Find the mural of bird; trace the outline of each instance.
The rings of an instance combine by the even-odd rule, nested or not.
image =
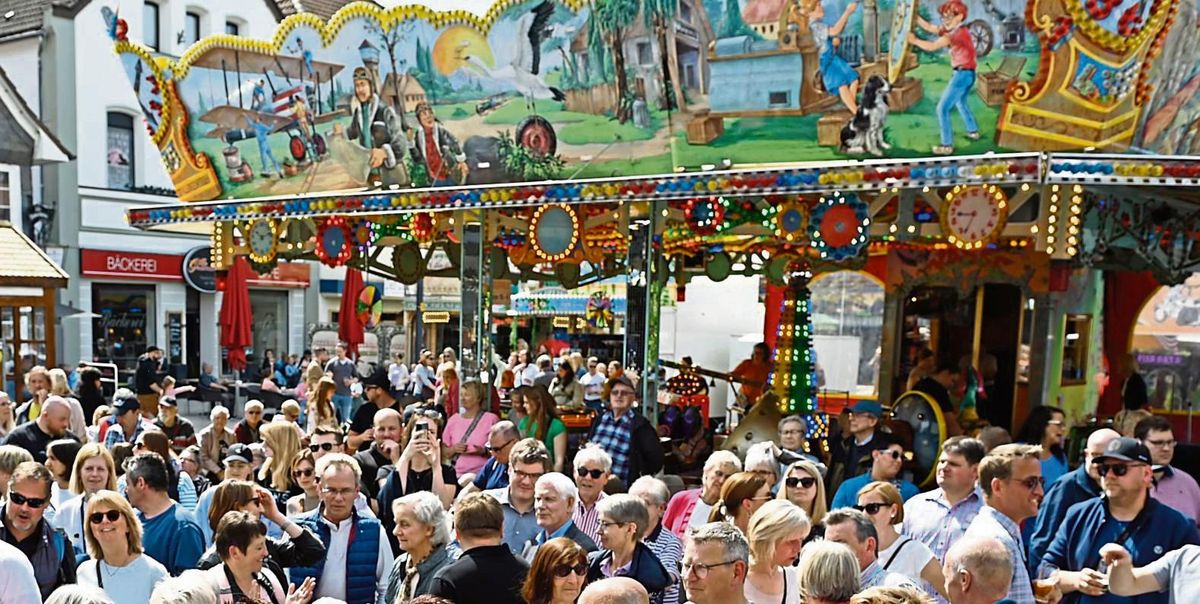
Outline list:
[[[527,13],[521,16],[516,23],[517,35],[515,56],[509,64],[493,68],[488,66],[476,56],[466,54],[461,45],[459,49],[463,60],[481,74],[495,80],[509,83],[520,92],[526,101],[527,109],[535,110],[535,101],[539,99],[552,99],[556,101],[564,101],[566,97],[562,91],[545,83],[539,73],[541,60],[541,45],[550,33],[547,24],[555,8],[550,0],[546,0]]]

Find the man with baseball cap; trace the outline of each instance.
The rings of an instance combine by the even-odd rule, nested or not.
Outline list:
[[[664,455],[656,430],[634,407],[637,397],[637,391],[630,379],[623,375],[609,381],[610,397],[610,409],[595,418],[590,429],[588,440],[601,446],[613,460],[611,472],[629,485],[640,476],[656,474],[663,466]]]
[[[224,473],[224,482],[232,480],[253,481],[253,467],[252,463],[253,455],[248,445],[236,443],[229,446],[223,459]],[[194,514],[199,521],[204,538],[206,548],[212,544],[214,536],[212,529],[208,521],[208,514],[218,485],[214,484],[200,495]]]
[[[122,443],[134,443],[143,430],[142,416],[141,411],[142,407],[138,396],[126,389],[120,389],[113,396],[114,407],[112,413],[112,422],[105,433],[104,440],[105,447],[110,450],[116,445]]]
[[[384,409],[393,409],[399,413],[404,410],[391,392],[391,381],[386,368],[376,368],[368,377],[361,379],[365,401],[355,412],[349,428],[348,441],[350,451],[354,452],[362,450],[365,444],[370,444],[375,438],[373,426],[377,412]]]
[[[877,401],[863,400],[847,409],[846,422],[849,430],[843,429],[843,434],[849,434],[844,438],[831,440],[831,464],[829,476],[830,487],[835,491],[841,482],[869,471],[873,464],[873,451],[886,449],[893,442],[889,435],[879,432],[877,428],[882,412],[882,407]]]
[[[1088,500],[1070,508],[1056,536],[1041,561],[1043,569],[1056,568],[1059,587],[1070,602],[1134,602],[1134,598],[1124,598],[1110,595],[1108,576],[1102,571],[1101,546],[1116,544],[1133,553],[1132,564],[1139,567],[1150,564],[1167,553],[1187,544],[1200,544],[1200,534],[1192,520],[1154,500],[1149,493],[1153,471],[1151,455],[1145,445],[1133,438],[1122,437],[1112,440],[1102,454],[1093,458],[1101,481],[1103,497]],[[1167,604],[1170,595],[1164,593],[1137,596],[1137,604]]]

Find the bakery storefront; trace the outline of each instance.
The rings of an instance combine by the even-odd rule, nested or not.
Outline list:
[[[183,257],[179,255],[84,249],[81,253],[81,273],[85,280],[82,286],[81,304],[89,304],[93,316],[89,335],[87,325],[81,325],[81,347],[88,347],[92,361],[115,364],[122,373],[133,372],[138,358],[151,343],[165,349],[167,312],[185,313],[189,291],[183,280]]]

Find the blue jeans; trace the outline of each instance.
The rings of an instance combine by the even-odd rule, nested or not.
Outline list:
[[[968,134],[978,132],[978,127],[975,118],[968,105],[967,100],[976,80],[976,70],[960,70],[956,69],[947,85],[937,106],[937,115],[939,123],[941,145],[952,146],[953,142],[953,136],[950,112],[952,108],[956,108],[964,120]]]
[[[339,395],[335,394],[332,398],[332,402],[337,412],[340,422],[350,421],[353,410],[353,398],[349,395]]]

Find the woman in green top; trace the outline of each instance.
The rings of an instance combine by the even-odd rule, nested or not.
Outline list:
[[[557,417],[557,407],[553,398],[544,386],[534,385],[525,391],[525,407],[528,415],[519,421],[518,429],[524,437],[532,437],[543,442],[549,451],[555,472],[563,472],[565,463],[567,444],[567,436],[565,424]]]

